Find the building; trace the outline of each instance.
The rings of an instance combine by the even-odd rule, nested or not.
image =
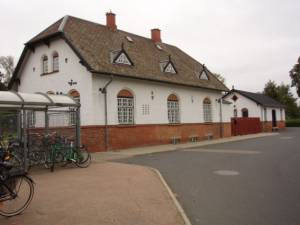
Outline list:
[[[151,38],[143,37],[117,29],[115,13],[106,13],[106,26],[70,16],[66,16],[56,22],[26,43],[9,86],[13,89],[22,92],[45,92],[57,94],[69,94],[81,101],[82,142],[88,146],[91,151],[99,151],[112,150],[138,146],[194,141],[205,139],[231,136],[231,130],[229,110],[230,104],[222,104],[219,100],[225,92],[229,91],[227,87],[216,78],[206,67],[178,48],[162,42],[160,29],[151,29]]]
[[[231,106],[231,114],[233,118],[258,118],[261,127],[261,131],[269,132],[273,130],[284,129],[285,127],[285,106],[273,99],[263,94],[259,93],[255,93],[239,90],[233,89],[222,98],[232,103]],[[252,123],[250,126],[255,122],[251,121]]]

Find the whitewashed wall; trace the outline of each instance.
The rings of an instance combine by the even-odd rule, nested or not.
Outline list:
[[[219,109],[219,103],[215,100],[221,97],[221,93],[217,91],[213,91],[197,88],[192,88],[165,84],[161,84],[156,82],[144,81],[114,77],[113,80],[107,89],[108,107],[108,124],[118,124],[117,105],[117,95],[121,89],[125,89],[130,90],[134,96],[135,107],[134,111],[135,115],[135,124],[168,124],[167,99],[170,94],[176,94],[179,99],[180,111],[180,119],[181,123],[203,123],[203,111],[202,102],[207,97],[211,99],[213,112],[213,122],[220,122]],[[101,75],[94,75],[93,80],[93,94],[94,118],[95,124],[104,124],[104,95],[99,92],[99,88],[104,87],[109,80],[109,76]],[[150,109],[150,115],[142,115],[142,104],[148,104]],[[223,121],[228,122],[230,121],[230,117],[225,116]],[[153,92],[154,99],[150,98]],[[224,109],[226,112],[226,105]]]
[[[94,112],[91,110],[92,106],[92,76],[86,69],[86,68],[79,63],[79,59],[75,54],[72,49],[68,46],[64,40],[57,40],[52,42],[51,42],[49,47],[46,45],[41,45],[35,48],[35,52],[31,52],[21,72],[20,81],[20,85],[18,91],[30,93],[39,92],[48,92],[46,91],[61,92],[67,94],[70,90],[75,89],[82,95],[80,96],[82,107],[82,124],[94,124],[93,118]],[[52,73],[52,54],[56,51],[59,55],[59,72],[41,76],[42,70],[42,55],[48,55],[48,71]],[[71,87],[68,83],[71,79],[78,84]],[[68,62],[64,62],[66,58]]]
[[[272,121],[272,110],[274,109],[276,112],[276,117],[277,121],[281,121],[281,117],[280,108],[266,107],[262,107],[262,106],[238,93],[233,93],[224,98],[228,101],[232,102],[230,112],[231,110],[231,117],[233,117],[234,110],[234,106],[235,104],[238,113],[237,117],[242,117],[242,112],[240,111],[244,108],[247,108],[248,110],[249,117],[259,117],[261,121]],[[235,103],[232,99],[233,95],[237,95],[238,99]],[[285,120],[285,111],[286,110],[282,109],[282,119]],[[264,108],[266,108],[266,112],[267,118],[265,118]]]
[[[35,48],[35,51],[30,54],[21,72],[20,81],[21,83],[18,91],[31,93],[53,91],[54,93],[59,92],[67,94],[70,90],[75,89],[80,93],[80,100],[82,105],[81,112],[81,119],[82,125],[103,125],[105,120],[104,113],[104,95],[98,91],[109,81],[109,76],[92,74],[86,70],[86,68],[79,63],[79,59],[68,45],[62,40],[57,40],[50,43],[50,46],[45,45],[41,45]],[[118,124],[117,109],[117,95],[120,90],[127,89],[131,91],[134,95],[135,107],[134,111],[135,115],[135,124],[168,124],[167,107],[167,99],[170,94],[175,94],[179,97],[181,123],[203,123],[203,110],[202,103],[205,97],[211,98],[213,114],[213,122],[220,122],[220,112],[219,103],[215,100],[221,97],[221,92],[197,88],[193,88],[157,83],[159,82],[142,81],[131,79],[127,79],[114,77],[113,82],[107,87],[108,107],[108,123],[113,125]],[[59,72],[52,73],[52,54],[56,51],[59,55]],[[41,76],[42,70],[42,55],[48,55],[48,65],[50,74]],[[223,105],[223,122],[230,122],[230,118],[228,110],[231,108],[227,105]],[[149,115],[142,115],[142,107],[143,103],[149,105],[150,111]],[[68,83],[71,79],[78,84],[71,87]],[[153,90],[154,98],[152,101],[151,94]]]

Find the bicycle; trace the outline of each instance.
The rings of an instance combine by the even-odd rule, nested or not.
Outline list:
[[[9,161],[14,167],[15,168],[21,168],[23,165],[23,161],[20,159],[22,158],[21,151],[21,142],[18,140],[10,138],[9,140],[5,141],[4,140],[3,136],[0,136],[0,158],[6,161]]]
[[[29,205],[33,198],[34,192],[34,183],[32,179],[23,173],[17,174],[10,174],[10,170],[14,167],[6,161],[0,161],[0,215],[7,217],[15,216],[23,212]]]
[[[89,152],[87,150],[84,145],[79,148],[81,149],[79,149],[75,147],[73,142],[71,141],[64,156],[65,166],[68,164],[73,163],[78,167],[82,168],[86,168],[90,165],[91,161],[91,156]]]
[[[86,150],[85,146],[80,146],[82,147],[78,148],[74,145],[74,142],[67,138],[61,136],[54,132],[52,135],[49,135],[44,138],[44,142],[46,142],[47,150],[47,158],[45,161],[45,166],[46,168],[50,168],[51,172],[53,172],[55,163],[64,163],[63,166],[65,166],[68,164],[73,163],[77,166],[81,168],[85,168],[89,166],[91,162],[91,157],[90,153]]]

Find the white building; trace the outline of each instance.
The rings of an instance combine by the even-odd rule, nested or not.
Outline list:
[[[106,26],[69,16],[66,16],[53,24],[26,43],[9,87],[22,92],[46,92],[56,94],[69,94],[81,101],[82,142],[88,146],[91,151],[98,151],[118,149],[144,145],[165,144],[178,141],[185,142],[231,135],[231,129],[230,120],[231,116],[229,104],[220,104],[219,100],[225,92],[230,91],[206,67],[176,47],[162,42],[159,29],[151,29],[151,38],[146,38],[117,29],[114,13],[107,13],[107,22]]]
[[[275,129],[285,129],[285,106],[273,99],[263,94],[259,93],[255,93],[238,90],[233,89],[222,98],[232,103],[231,105],[231,114],[233,118],[259,118],[261,125],[263,131],[271,131]]]

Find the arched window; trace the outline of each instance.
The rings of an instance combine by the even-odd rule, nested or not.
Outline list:
[[[77,115],[74,108],[70,108],[69,120],[69,124],[71,125],[75,125],[76,123],[76,118],[77,120],[76,115]],[[80,103],[80,94],[77,90],[73,89],[69,91],[68,95],[73,98],[76,102]]]
[[[248,111],[248,109],[247,108],[243,108],[241,111],[242,113],[242,117],[247,118],[249,116]]]
[[[47,74],[48,72],[48,58],[45,54],[42,58],[42,74]]]
[[[211,102],[209,98],[205,98],[203,101],[203,110],[204,122],[212,122],[212,106]]]
[[[134,122],[134,99],[133,94],[129,91],[124,89],[120,91],[117,96],[118,115],[118,120],[119,124],[133,124]]]
[[[57,52],[54,52],[52,56],[52,60],[53,66],[52,64],[53,68],[53,72],[55,72],[59,71],[59,56]]]
[[[170,95],[169,95],[167,100],[168,114],[168,119],[169,123],[180,123],[179,112],[179,101],[176,95],[172,94]]]

